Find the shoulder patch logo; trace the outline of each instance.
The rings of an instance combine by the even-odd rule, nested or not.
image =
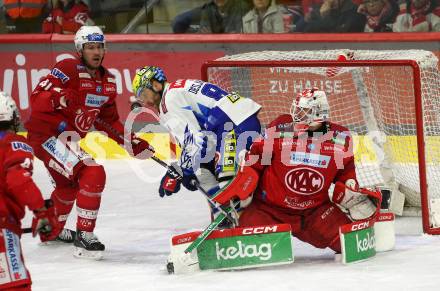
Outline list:
[[[20,142],[16,141],[11,143],[11,148],[12,146],[13,151],[17,151],[19,150],[27,152],[33,153],[33,148],[25,143],[24,142]]]
[[[63,72],[60,70],[56,68],[53,68],[50,74],[55,77],[59,78],[62,82],[63,84],[67,82],[70,78]]]

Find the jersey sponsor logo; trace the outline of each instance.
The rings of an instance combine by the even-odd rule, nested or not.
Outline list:
[[[93,89],[95,86],[93,81],[89,80],[80,80],[80,89]]]
[[[50,159],[48,165],[48,166],[54,170],[58,173],[62,175],[67,178],[70,178],[70,175],[66,172],[62,166],[61,166],[56,162],[52,159]]]
[[[23,262],[21,258],[21,250],[19,237],[11,231],[7,229],[3,229],[3,235],[5,240],[6,254],[7,259],[9,267],[9,272],[11,276],[11,280],[14,281],[23,280],[28,278],[26,270]]]
[[[178,88],[184,88],[185,86],[186,80],[182,79],[180,79],[170,84],[169,89]]]
[[[12,146],[13,151],[18,151],[20,150],[26,152],[33,153],[33,148],[25,143],[16,141],[11,143],[11,148]]]
[[[233,103],[237,102],[238,101],[242,98],[241,96],[235,93],[230,93],[232,94],[228,94],[226,97]]]
[[[197,94],[199,92],[201,88],[204,83],[204,82],[200,80],[197,80],[193,82],[188,90],[190,93]]]
[[[8,283],[12,281],[10,276],[9,273],[9,267],[7,262],[6,253],[4,252],[0,252],[0,285]],[[0,242],[0,246],[2,243],[3,242]]]
[[[290,170],[285,176],[285,184],[288,189],[297,194],[304,195],[310,195],[315,194],[322,190],[324,185],[324,176],[319,172],[313,169],[303,167]]]
[[[82,132],[88,132],[88,131],[96,120],[96,118],[100,111],[99,109],[91,109],[93,110],[81,111],[75,118],[75,124],[76,128]]]
[[[98,108],[108,101],[109,97],[107,96],[91,94],[90,93],[86,95],[85,105],[90,107],[94,107]],[[100,86],[97,86],[97,90],[98,92],[98,87]]]
[[[60,141],[56,138],[52,136],[42,144],[43,149],[44,149],[61,164],[64,168],[70,172],[72,172],[75,165],[80,161],[78,157]]]
[[[67,82],[70,78],[63,72],[60,70],[56,68],[53,68],[51,72],[51,75],[58,78],[62,81],[63,84]]]
[[[313,207],[316,203],[316,200],[313,199],[304,201],[298,201],[298,199],[299,198],[286,196],[284,200],[284,202],[289,208],[296,209],[305,209]]]
[[[343,152],[347,151],[343,145],[334,144],[326,145],[328,144],[323,144],[322,148],[322,152],[325,153]]]
[[[79,78],[86,78],[91,79],[91,75],[89,73],[85,72],[81,72],[77,75],[79,75]]]
[[[112,84],[104,84],[104,94],[113,93],[117,92],[116,91],[116,85]]]
[[[291,154],[290,164],[293,165],[308,165],[313,167],[324,168],[328,168],[329,163],[330,159],[330,156],[314,154],[310,153],[299,152],[295,152]]]

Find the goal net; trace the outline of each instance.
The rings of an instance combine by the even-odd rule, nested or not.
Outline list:
[[[358,180],[363,187],[385,186],[405,194],[405,206],[420,207],[422,215],[424,232],[440,235],[440,79],[438,60],[432,52],[417,50],[394,51],[350,50],[326,50],[324,51],[261,51],[228,56],[206,63],[202,69],[203,78],[230,91],[235,91],[244,96],[252,98],[263,106],[258,116],[264,126],[281,114],[289,113],[293,98],[305,88],[316,87],[326,92],[330,103],[330,120],[348,127],[353,133],[354,149]]]

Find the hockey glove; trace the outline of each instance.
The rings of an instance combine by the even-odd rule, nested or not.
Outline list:
[[[74,106],[83,105],[85,104],[81,104],[83,99],[78,91],[68,88],[61,89],[61,88],[56,87],[51,90],[52,94],[53,105],[55,109],[62,109]]]
[[[138,159],[146,159],[150,158],[154,155],[154,151],[155,152],[153,148],[148,142],[143,139],[137,137],[133,137],[131,140],[131,147],[132,145],[131,151],[129,148],[128,150],[129,154]]]
[[[188,175],[184,174],[182,179],[182,183],[184,187],[190,191],[195,191],[199,188],[197,186],[198,182],[196,177],[194,174],[190,174]]]
[[[170,166],[162,179],[160,184],[159,193],[160,197],[169,196],[180,191],[180,189],[182,181],[182,177],[178,171],[173,167],[175,166]]]
[[[32,221],[32,234],[34,238],[38,233],[42,242],[53,240],[58,236],[62,229],[62,227],[54,213],[54,208],[51,202],[47,203],[46,201],[46,206],[40,209],[34,210],[34,217]]]
[[[379,191],[372,191],[365,189],[359,188],[354,180],[350,179],[345,184],[341,182],[336,182],[334,188],[332,197],[332,201],[337,204],[344,208],[348,213],[351,219],[355,221],[369,218],[375,214],[378,209],[380,205],[381,195]]]

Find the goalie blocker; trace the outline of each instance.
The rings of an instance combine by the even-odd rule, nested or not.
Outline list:
[[[168,272],[178,274],[196,272],[200,270],[226,270],[241,269],[288,264],[294,261],[292,246],[291,229],[289,224],[281,224],[279,225],[269,225],[253,227],[240,228],[216,230],[197,248],[189,254],[185,254],[184,251],[199,235],[200,231],[187,233],[175,236],[171,239],[171,253],[168,259],[167,266]]]

